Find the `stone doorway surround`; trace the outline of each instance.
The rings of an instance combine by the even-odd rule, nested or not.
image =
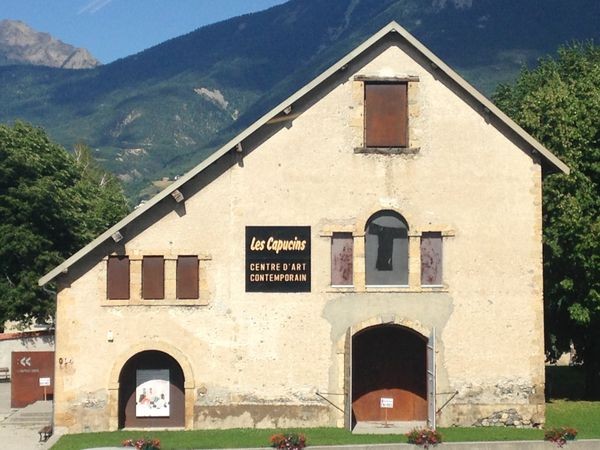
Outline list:
[[[195,399],[195,381],[191,365],[187,357],[178,349],[170,344],[154,342],[150,344],[139,344],[131,347],[120,354],[114,361],[110,376],[108,387],[109,417],[109,431],[115,431],[119,429],[119,379],[122,369],[131,358],[140,353],[147,351],[155,351],[162,352],[172,357],[180,366],[184,376],[184,395],[185,399],[184,410],[184,429],[189,430],[193,429],[193,414]]]

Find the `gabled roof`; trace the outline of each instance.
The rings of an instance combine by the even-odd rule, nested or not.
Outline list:
[[[154,206],[173,193],[213,163],[229,152],[264,125],[284,110],[309,93],[326,80],[377,43],[390,33],[397,33],[411,46],[436,68],[454,82],[469,96],[481,105],[482,109],[490,115],[494,116],[517,135],[524,143],[530,146],[532,150],[539,153],[546,164],[554,169],[568,174],[570,170],[563,162],[501,111],[489,100],[436,56],[407,31],[397,23],[393,21],[372,36],[332,66],[264,115],[243,131],[229,141],[203,161],[140,207],[113,226],[51,271],[38,280],[39,285],[44,285],[63,273],[93,250],[109,239],[117,232],[147,212]]]

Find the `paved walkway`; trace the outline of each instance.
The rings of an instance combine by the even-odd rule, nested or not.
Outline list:
[[[550,450],[557,448],[556,445],[546,442],[540,441],[508,441],[504,442],[481,442],[459,443],[444,443],[434,448],[437,450]],[[366,444],[364,445],[328,446],[309,446],[306,450],[421,450],[422,447],[406,444],[378,444],[372,445]],[[600,440],[584,440],[570,442],[564,446],[565,450],[596,450],[600,449]],[[101,448],[85,449],[88,450],[123,450],[123,447],[103,447]],[[265,448],[250,448],[248,449],[232,449],[235,450],[265,450]]]
[[[38,402],[25,408],[19,409],[13,409],[10,405],[10,397],[11,383],[0,383],[0,448],[4,450],[44,450],[49,449],[57,440],[59,436],[53,436],[46,442],[39,442],[39,436],[38,431],[43,425],[48,424],[51,417],[52,409],[52,402]]]
[[[404,434],[415,428],[423,428],[427,425],[425,421],[407,421],[399,422],[391,421],[387,422],[377,421],[371,421],[367,422],[358,422],[353,429],[353,434]]]

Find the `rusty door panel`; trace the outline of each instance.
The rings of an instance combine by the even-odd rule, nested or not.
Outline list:
[[[432,330],[427,343],[427,384],[428,406],[427,417],[428,415],[428,427],[435,429],[437,424],[436,415],[437,408],[436,407],[436,376],[437,378],[436,369],[436,333],[435,326]]]
[[[44,351],[42,352],[12,352],[11,363],[11,407],[16,408],[21,408],[40,400],[44,400],[44,387],[40,386],[40,378],[50,378],[50,386],[46,386],[46,399],[52,400],[54,391],[54,352],[50,351]]]
[[[164,258],[161,256],[144,256],[142,263],[142,298],[147,299],[164,299]]]
[[[419,396],[412,392],[400,389],[379,389],[381,390],[372,391],[362,396],[353,403],[353,409],[357,421],[383,421],[386,419],[385,410],[380,407],[380,399],[384,397],[393,399],[394,407],[387,410],[387,421],[408,421],[425,420],[427,417],[427,402]]]
[[[408,122],[407,83],[384,84],[368,83],[365,86],[365,147],[408,147]]]
[[[352,344],[353,338],[352,327],[349,327],[346,332],[346,336],[344,354],[344,384],[345,428],[351,432],[354,425],[354,419],[352,407],[352,353]]]
[[[391,421],[427,420],[426,343],[424,338],[402,327],[385,325],[364,330],[355,336],[353,342],[353,373],[352,384],[353,409],[356,421],[380,421],[385,419],[385,411],[380,406],[380,397],[389,397],[394,399],[394,407],[387,410],[387,418]]]
[[[108,258],[107,269],[107,295],[108,299],[130,299],[130,262],[128,256],[111,256]]]
[[[179,256],[177,262],[177,298],[182,299],[197,299],[199,296],[199,275],[198,256]]]

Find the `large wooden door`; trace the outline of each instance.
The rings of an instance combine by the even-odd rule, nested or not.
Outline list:
[[[353,337],[352,348],[352,407],[356,421],[384,421],[386,411],[381,408],[380,401],[382,397],[393,399],[393,408],[387,410],[387,421],[427,421],[428,412],[427,391],[427,364],[426,339],[413,331],[397,325],[383,325],[369,328],[358,333]]]

